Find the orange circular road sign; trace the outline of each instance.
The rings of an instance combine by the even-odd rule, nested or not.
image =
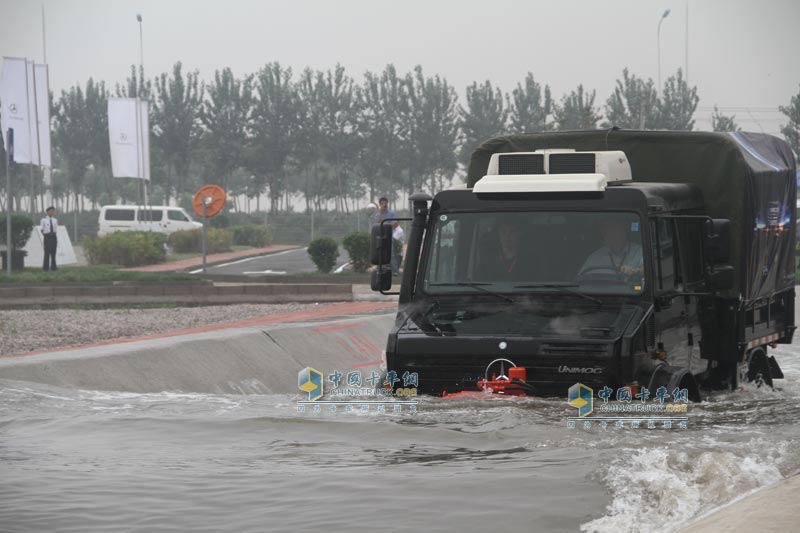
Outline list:
[[[203,205],[204,199],[208,198],[206,206],[206,217],[209,218],[214,216],[222,210],[225,204],[227,196],[224,189],[216,185],[205,185],[198,190],[193,198],[192,205],[194,211],[197,216],[203,217]]]

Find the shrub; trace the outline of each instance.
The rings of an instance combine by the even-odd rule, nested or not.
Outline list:
[[[326,273],[330,273],[334,266],[339,254],[337,241],[330,237],[320,237],[313,240],[309,245],[307,251],[309,256],[316,266],[319,272]]]
[[[271,227],[257,224],[247,224],[234,226],[230,228],[233,236],[233,243],[237,245],[259,247],[264,247],[271,244],[273,235]]]
[[[202,229],[198,229],[177,231],[170,235],[168,242],[173,251],[179,253],[202,253]],[[224,229],[214,228],[207,228],[206,243],[206,249],[207,253],[217,253],[231,250],[232,242],[232,237],[230,232]]]
[[[369,266],[369,255],[370,235],[366,232],[352,232],[344,237],[342,244],[347,251],[353,264],[353,268],[355,272],[366,272]]]
[[[112,264],[127,267],[146,265],[164,262],[166,258],[166,251],[165,246],[166,238],[164,234],[156,232],[115,232],[102,237],[88,238],[84,239],[84,251],[89,264]]]
[[[17,214],[12,214],[11,220],[12,230],[11,241],[13,250],[21,250],[27,242],[31,234],[33,227],[33,223],[29,215]],[[5,245],[7,229],[5,213],[0,213],[0,244]]]

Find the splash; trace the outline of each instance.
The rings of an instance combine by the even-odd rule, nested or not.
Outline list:
[[[702,512],[782,479],[777,464],[786,447],[767,447],[765,442],[752,441],[748,443],[739,443],[731,449],[681,450],[665,447],[620,450],[620,455],[607,467],[603,477],[613,496],[605,516],[582,525],[580,530],[595,533],[674,530]],[[753,450],[761,450],[758,455]]]

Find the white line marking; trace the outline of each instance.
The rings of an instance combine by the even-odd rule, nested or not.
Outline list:
[[[342,273],[344,270],[344,268],[351,264],[349,263],[351,262],[346,262],[334,270],[334,273]]]
[[[246,271],[241,274],[248,275],[273,274],[278,275],[284,275],[288,273],[285,271],[275,271],[268,269],[264,271]]]
[[[252,257],[250,257],[234,261],[213,266],[212,268],[221,268],[242,263],[256,259],[267,257],[273,257],[293,252],[302,251],[306,250],[306,248],[296,249],[292,249],[274,253],[270,253]]]

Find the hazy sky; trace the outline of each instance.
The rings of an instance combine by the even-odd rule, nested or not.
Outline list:
[[[53,91],[93,77],[114,85],[127,77],[131,64],[139,61],[139,30],[135,14],[143,15],[144,65],[148,76],[168,70],[176,60],[210,80],[215,70],[229,65],[237,75],[253,72],[269,61],[279,61],[298,72],[304,68],[327,69],[340,61],[357,80],[368,70],[378,71],[391,61],[404,73],[420,63],[427,74],[441,74],[462,94],[471,81],[489,79],[508,92],[530,71],[558,97],[580,84],[598,90],[596,103],[603,104],[625,65],[638,76],[657,78],[657,26],[664,9],[672,9],[661,28],[662,74],[664,80],[685,62],[687,0],[502,0],[484,1],[462,0],[317,0],[269,1],[239,0],[0,0],[0,55],[43,59],[41,7],[45,8],[47,53]],[[776,110],[800,90],[800,0],[692,0],[688,2],[688,68],[690,84],[699,86],[698,128],[707,128],[714,103],[735,116],[744,129],[777,134],[784,119]]]

